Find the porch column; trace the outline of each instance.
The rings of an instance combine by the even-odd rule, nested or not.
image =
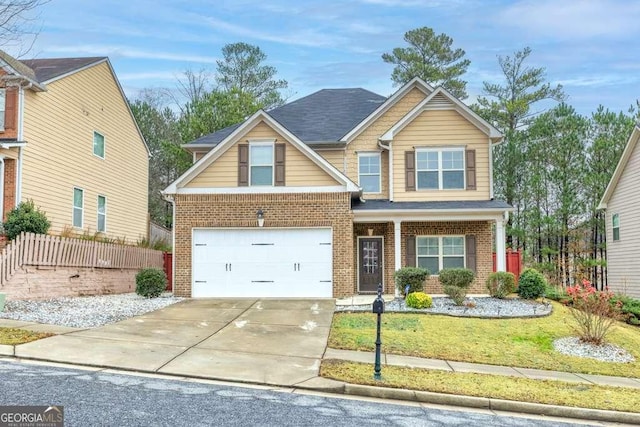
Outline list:
[[[402,266],[401,259],[401,220],[394,220],[394,246],[395,252],[394,250],[395,271],[399,270]],[[397,286],[394,286],[395,292],[395,297],[401,297]]]
[[[506,243],[504,225],[504,221],[502,217],[496,221],[496,246],[496,271],[501,272],[506,271]]]

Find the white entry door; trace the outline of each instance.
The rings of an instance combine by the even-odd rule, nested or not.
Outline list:
[[[332,297],[332,230],[327,228],[283,229],[269,229],[254,228],[250,229],[193,229],[192,268],[192,297]]]

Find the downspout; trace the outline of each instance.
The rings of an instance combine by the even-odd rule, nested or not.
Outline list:
[[[382,144],[382,141],[378,140],[378,145],[383,149],[388,151],[388,157],[389,169],[388,173],[389,201],[393,201],[394,197],[393,188],[393,153],[391,143],[387,145]]]

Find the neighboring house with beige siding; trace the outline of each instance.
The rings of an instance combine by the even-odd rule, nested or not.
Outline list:
[[[134,242],[147,237],[148,150],[131,112],[126,99],[107,57],[18,60],[0,51],[5,109],[5,123],[12,124],[0,132],[0,160],[3,194],[2,217],[20,201],[31,200],[45,212],[52,225],[49,233],[97,234]]]
[[[600,203],[599,209],[605,209],[607,268],[607,282],[610,289],[615,292],[620,292],[640,299],[640,278],[636,269],[638,252],[640,251],[640,161],[640,124],[636,124]]]
[[[435,88],[416,78],[387,98],[363,89],[325,89],[269,111],[259,111],[247,120],[183,145],[194,157],[194,165],[163,192],[174,205],[174,292],[180,296],[209,297],[333,297],[375,293],[380,283],[388,294],[394,292],[393,272],[404,266],[421,266],[431,270],[432,278],[424,285],[427,292],[442,293],[437,272],[448,267],[468,267],[477,273],[470,292],[485,293],[484,283],[492,269],[492,247],[497,248],[497,270],[505,270],[505,243],[504,224],[512,207],[492,197],[492,148],[503,136],[443,88]]]

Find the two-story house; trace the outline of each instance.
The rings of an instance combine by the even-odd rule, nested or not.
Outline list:
[[[18,60],[0,51],[0,152],[0,218],[6,218],[6,214],[21,201],[31,200],[45,212],[52,225],[50,230],[51,234],[97,234],[134,242],[147,236],[148,150],[108,58],[104,57]]]
[[[511,208],[505,202],[494,200],[492,188],[492,145],[499,143],[503,135],[443,88],[435,88],[416,78],[387,98],[363,89],[325,89],[267,112],[261,110],[245,121],[188,143],[185,148],[193,153],[194,165],[164,192],[174,204],[174,290],[177,295],[199,297],[337,297],[374,292],[380,282],[387,293],[394,293],[393,273],[403,266],[425,266],[432,275],[425,285],[427,292],[442,293],[437,274],[443,268],[466,267],[477,273],[470,292],[485,293],[484,283],[492,268],[493,244],[497,253],[497,270],[505,270],[505,246],[504,223]]]

